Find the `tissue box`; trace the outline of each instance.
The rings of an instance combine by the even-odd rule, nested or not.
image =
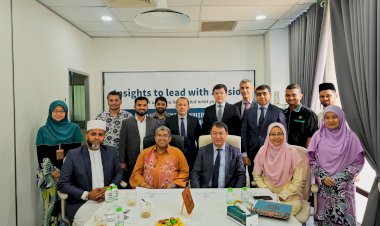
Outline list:
[[[258,200],[253,208],[253,211],[260,215],[270,217],[287,220],[291,216],[292,206],[290,205],[280,203],[264,201],[262,200]]]
[[[236,222],[241,225],[246,225],[246,216],[244,212],[239,208],[236,206],[227,206],[227,216],[229,217]]]

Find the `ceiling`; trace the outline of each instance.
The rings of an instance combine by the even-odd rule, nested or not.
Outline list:
[[[317,0],[167,0],[168,8],[186,14],[191,18],[191,22],[187,25],[180,28],[159,30],[146,28],[134,23],[133,18],[140,13],[156,8],[154,6],[146,7],[108,8],[104,0],[36,0],[66,20],[85,33],[92,37],[199,37],[232,36],[261,35],[272,29],[278,29],[286,27],[296,18],[310,7]],[[237,21],[236,25],[232,31],[223,31],[201,32],[202,22],[208,22],[212,21]],[[113,18],[111,22],[102,21],[101,17],[106,15]],[[257,15],[265,15],[267,19],[261,20],[256,20]]]

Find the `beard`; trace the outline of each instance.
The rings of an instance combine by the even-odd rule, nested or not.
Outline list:
[[[96,150],[100,149],[100,148],[103,143],[103,142],[96,143],[90,142],[92,141],[87,140],[88,148],[92,150]]]
[[[161,114],[165,112],[166,109],[162,108],[158,108],[156,109],[157,113]]]
[[[136,114],[140,116],[144,116],[146,113],[146,111],[136,111]]]

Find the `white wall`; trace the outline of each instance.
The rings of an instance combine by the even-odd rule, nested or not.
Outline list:
[[[0,197],[0,213],[1,225],[16,225],[16,220],[15,183],[14,140],[13,113],[13,85],[12,62],[11,22],[11,0],[1,0],[0,3],[0,78],[0,100],[1,106],[0,127],[2,131],[0,138],[0,179],[1,194]]]
[[[271,86],[272,90],[272,104],[276,101],[274,95],[276,92],[280,95],[278,97],[279,103],[275,103],[283,108],[286,103],[285,100],[285,91],[286,87],[289,83],[290,79],[289,70],[289,43],[288,28],[281,29],[271,30],[265,34],[265,55],[266,61],[265,82]]]
[[[39,190],[36,185],[36,177],[37,161],[35,145],[36,134],[39,127],[45,124],[49,105],[53,100],[68,98],[68,69],[71,68],[80,71],[90,73],[92,65],[92,40],[87,36],[35,1],[27,0],[13,1],[14,37],[15,95],[16,115],[16,149],[18,213],[18,225],[41,225],[42,219],[41,210],[42,204]]]
[[[219,70],[256,70],[257,84],[263,84],[265,72],[264,43],[264,36],[247,36],[245,37],[194,38],[104,38],[94,39],[94,66],[93,75],[90,79],[91,105],[91,117],[95,117],[102,109],[102,94],[101,73],[105,71],[143,71],[202,70],[206,71]],[[215,84],[217,84],[217,78],[215,78]],[[142,87],[144,82],[149,81],[142,81]],[[241,81],[236,81],[237,84]]]

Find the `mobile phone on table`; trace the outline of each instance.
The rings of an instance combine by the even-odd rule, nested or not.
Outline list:
[[[258,196],[253,196],[254,199],[259,200],[272,200],[274,199],[270,196],[266,195],[256,195]]]

